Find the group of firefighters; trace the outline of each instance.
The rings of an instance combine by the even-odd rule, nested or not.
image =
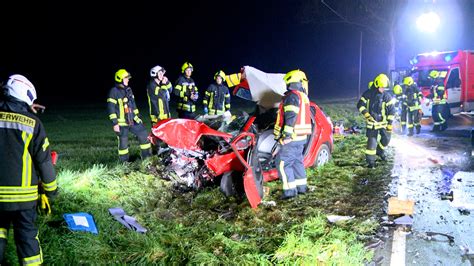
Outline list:
[[[37,98],[35,87],[27,78],[21,75],[11,75],[3,88],[5,93],[0,96],[0,263],[2,262],[7,241],[9,228],[13,224],[17,252],[22,265],[40,265],[43,261],[36,224],[37,206],[43,209],[49,209],[49,201],[56,196],[58,188],[48,139],[41,121],[33,114],[37,112],[34,102]],[[290,199],[307,192],[306,172],[303,163],[303,152],[307,137],[312,132],[310,102],[308,96],[308,79],[302,70],[294,70],[287,73],[284,78],[287,89],[280,103],[274,128],[274,136],[279,147],[275,153],[278,173],[283,185],[283,193],[281,199]],[[404,79],[402,88],[394,87],[396,99],[388,93],[389,79],[384,73],[376,77],[368,90],[364,92],[357,104],[358,109],[366,119],[368,143],[365,153],[369,167],[375,167],[376,156],[386,160],[384,151],[389,143],[395,117],[397,98],[407,116],[409,135],[413,135],[413,129],[420,133],[420,93],[411,76]],[[124,161],[128,161],[128,132],[132,132],[138,137],[143,158],[151,155],[151,147],[132,92],[129,86],[130,73],[122,68],[115,73],[116,86],[111,89],[107,100],[109,115],[119,142],[119,158]],[[196,103],[199,98],[197,88],[191,76],[194,67],[189,63],[185,63],[182,68],[182,75],[173,87],[165,75],[165,70],[159,66],[153,67],[150,72],[151,79],[147,87],[151,119],[153,123],[170,118],[169,100],[171,93],[178,97],[178,112],[180,118],[194,118]],[[206,91],[203,102],[205,114],[222,114],[230,109],[230,97],[228,89],[224,84],[225,76],[224,71],[219,71],[214,75],[215,81]],[[433,72],[429,74],[433,79],[433,117],[435,121],[434,130],[446,130],[446,96],[439,72]]]
[[[150,70],[150,80],[147,85],[147,92],[151,122],[154,124],[162,120],[171,118],[170,104],[171,94],[177,98],[177,112],[179,118],[194,119],[196,116],[196,105],[199,98],[199,94],[197,86],[191,76],[193,71],[192,63],[186,62],[182,65],[181,71],[182,73],[177,80],[174,87],[165,75],[166,71],[163,67],[157,65]],[[147,139],[148,133],[144,125],[139,113],[132,90],[129,85],[131,77],[130,73],[124,69],[120,69],[115,74],[115,86],[110,90],[107,101],[109,117],[113,125],[113,129],[117,136],[119,144],[118,147],[118,152],[120,160],[125,162],[129,160],[128,139],[129,131],[137,136],[140,146],[142,159],[151,156],[151,145]],[[230,95],[228,87],[224,84],[225,78],[225,73],[220,69],[214,76],[214,83],[209,86],[206,91],[202,101],[204,108],[204,114],[215,115],[222,115],[230,110]]]
[[[387,90],[390,84],[389,78],[384,74],[379,74],[373,81],[369,82],[369,89],[363,93],[357,104],[358,111],[366,118],[366,126],[367,146],[365,151],[367,164],[369,168],[374,168],[377,155],[382,161],[386,161],[386,157],[384,152],[390,141],[394,121],[398,115],[400,126],[400,133],[404,134],[408,127],[408,136],[413,136],[415,131],[418,135],[421,130],[421,124],[422,112],[421,107],[423,96],[416,84],[411,76],[404,77],[402,85],[396,84],[393,88],[394,98]],[[447,119],[449,115],[449,108],[447,104],[447,97],[444,85],[445,72],[433,70],[428,74],[432,82],[430,97],[433,103],[432,110],[432,116],[434,124],[432,132],[443,131],[447,129]]]

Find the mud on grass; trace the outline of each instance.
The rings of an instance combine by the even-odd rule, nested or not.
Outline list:
[[[58,167],[58,181],[62,191],[53,205],[53,214],[47,217],[41,216],[38,220],[45,264],[233,264],[315,264],[360,265],[370,260],[372,253],[364,248],[362,238],[373,233],[377,226],[377,217],[382,211],[383,198],[391,167],[389,163],[370,171],[366,169],[363,152],[365,143],[365,136],[350,136],[336,142],[332,162],[321,168],[308,170],[310,192],[293,200],[283,202],[278,200],[281,193],[281,183],[275,182],[265,184],[271,189],[267,201],[276,200],[276,207],[262,206],[255,210],[251,209],[246,201],[240,202],[234,198],[225,198],[217,188],[207,188],[198,192],[179,193],[171,187],[169,182],[161,179],[164,173],[157,158],[125,164],[117,163],[113,158],[116,154],[115,137],[110,132],[109,124],[102,124],[102,117],[82,112],[81,116],[99,117],[97,121],[91,120],[68,123],[56,119],[46,120],[45,125],[51,139],[57,139],[50,145],[61,154],[74,149],[74,154],[63,156]],[[93,215],[100,235],[79,232],[72,232],[66,227],[62,214],[87,211]],[[108,214],[108,207],[121,207],[150,231],[144,235],[129,231]],[[354,220],[329,225],[326,218],[327,214],[354,215]],[[90,139],[91,132],[81,133],[74,127],[82,123],[96,127]],[[17,262],[11,240],[7,256],[9,263]],[[105,158],[98,154],[91,156],[91,145],[88,141],[95,147],[102,147]],[[67,120],[73,120],[78,114],[60,114]],[[335,107],[333,116],[345,117],[347,110],[341,115]],[[100,144],[104,138],[108,144]],[[130,144],[136,146],[136,140]]]

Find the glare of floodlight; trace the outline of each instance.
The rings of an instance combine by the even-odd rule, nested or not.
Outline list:
[[[420,31],[432,33],[436,31],[439,26],[440,22],[440,20],[439,16],[435,13],[431,11],[432,12],[425,13],[419,16],[416,22],[417,26]]]

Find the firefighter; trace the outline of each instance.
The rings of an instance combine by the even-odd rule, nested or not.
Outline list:
[[[403,89],[401,85],[398,84],[394,86],[393,91],[395,96],[396,102],[395,113],[399,116],[400,126],[400,133],[403,134],[405,133],[406,129],[407,113],[407,109],[406,96],[403,91]]]
[[[161,120],[167,119],[171,118],[170,110],[169,108],[170,94],[172,91],[172,85],[164,74],[166,73],[165,69],[158,65],[150,69],[150,75],[151,79],[147,86],[147,91],[149,107],[151,121],[153,125],[154,124]]]
[[[420,133],[421,127],[420,120],[421,122],[421,108],[422,94],[418,88],[412,77],[408,76],[409,77],[405,77],[403,81],[406,100],[406,106],[408,117],[408,136],[413,136],[414,132],[414,127],[416,131],[416,135]]]
[[[174,90],[174,94],[179,97],[177,108],[179,118],[183,118],[194,119],[195,117],[196,106],[195,104],[198,99],[198,89],[195,84],[194,80],[191,77],[193,71],[193,67],[191,63],[185,62],[182,66],[181,70],[182,74],[178,79],[175,86]]]
[[[225,80],[225,73],[220,69],[214,76],[215,83],[210,85],[206,91],[203,99],[204,111],[205,114],[214,115],[222,115],[226,112],[230,110],[230,95],[228,87],[222,82]]]
[[[129,80],[131,79],[131,75],[124,69],[119,69],[115,74],[115,86],[111,89],[107,100],[109,117],[113,124],[113,129],[117,136],[119,145],[118,150],[119,157],[122,162],[127,162],[129,159],[128,133],[130,132],[137,136],[140,146],[142,159],[151,156],[151,145],[147,138],[148,133],[139,115],[139,111],[136,105],[134,96],[132,90],[129,86]]]
[[[434,123],[433,127],[432,132],[443,131],[447,129],[447,120],[446,122],[448,112],[447,109],[448,108],[446,91],[444,85],[444,78],[446,74],[445,71],[440,72],[436,70],[432,70],[429,74],[429,76],[432,80],[433,84],[431,87],[431,97],[433,101],[432,110],[432,116]]]
[[[56,176],[53,166],[49,143],[45,130],[40,120],[34,114],[33,104],[37,96],[35,88],[27,78],[21,75],[11,75],[7,81],[5,87],[5,95],[0,95],[0,237],[0,264],[3,263],[9,228],[13,224],[14,237],[18,256],[20,261],[20,265],[39,265],[43,263],[43,257],[38,237],[38,230],[35,224],[37,216],[37,209],[38,199],[49,206],[49,202],[57,195],[57,187]]]
[[[376,154],[385,162],[386,158],[384,151],[388,145],[390,140],[392,129],[392,123],[394,119],[395,109],[395,100],[384,90],[389,87],[389,78],[384,74],[379,74],[375,79],[373,85],[375,89],[371,89],[364,92],[357,104],[357,107],[361,114],[365,117],[367,125],[367,130],[366,135],[368,138],[367,147],[365,152],[366,156],[366,160],[369,168],[375,168]]]
[[[275,139],[280,146],[276,159],[279,176],[283,184],[283,194],[281,199],[287,199],[295,197],[298,194],[306,194],[307,186],[306,174],[303,162],[304,157],[303,155],[304,147],[307,141],[307,136],[312,133],[310,103],[307,95],[308,83],[305,73],[300,70],[294,70],[287,73],[284,77],[284,82],[286,83],[287,89],[279,105],[276,122],[274,128],[274,133]]]

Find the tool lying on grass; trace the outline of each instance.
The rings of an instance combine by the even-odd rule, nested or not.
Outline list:
[[[130,230],[132,230],[141,233],[146,233],[147,229],[142,226],[137,222],[135,218],[127,215],[123,209],[117,207],[115,208],[111,208],[109,209],[109,213],[119,222],[123,225]]]

